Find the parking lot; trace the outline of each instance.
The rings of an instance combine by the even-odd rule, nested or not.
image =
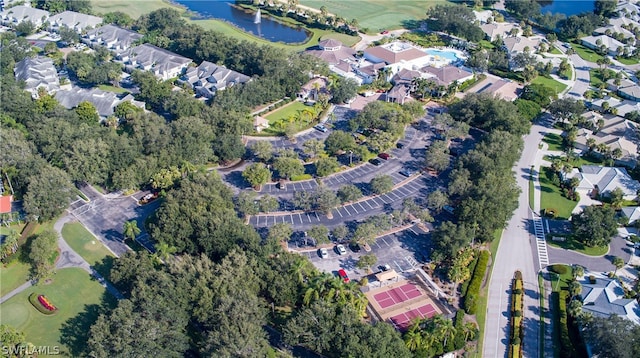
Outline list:
[[[377,257],[378,261],[371,269],[374,272],[380,271],[378,266],[387,265],[398,272],[402,272],[410,270],[417,267],[426,259],[428,251],[429,235],[414,227],[397,233],[384,236],[377,239],[375,243],[371,245],[372,253]],[[339,255],[334,248],[328,248],[328,257],[323,259],[319,257],[318,250],[304,252],[303,255],[307,256],[318,269],[324,272],[336,274],[337,270],[341,268],[345,270],[351,279],[358,280],[367,274],[366,270],[357,268],[356,265],[360,257],[365,254],[370,254],[362,250],[354,252],[347,246],[347,253],[343,255]]]

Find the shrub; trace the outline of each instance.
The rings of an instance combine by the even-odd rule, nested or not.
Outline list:
[[[475,314],[477,307],[477,298],[479,294],[482,282],[487,269],[488,263],[490,257],[490,253],[486,250],[482,250],[479,255],[473,275],[467,289],[467,293],[464,300],[464,305],[465,311],[469,314]]]
[[[513,314],[515,318],[516,317],[522,317],[522,311],[519,310],[515,310]]]
[[[457,310],[454,321],[454,326],[456,329],[456,333],[454,337],[454,350],[462,349],[465,345],[465,335],[462,327],[464,323],[464,316],[465,314],[463,310]]]
[[[552,218],[556,218],[558,214],[558,210],[554,208],[545,208],[544,211],[544,216]]]
[[[589,278],[589,280],[590,284],[594,284],[596,283],[596,279],[594,275],[590,275]]]
[[[569,334],[567,316],[567,300],[568,292],[564,291],[559,292],[561,293],[554,295],[558,301],[558,308],[559,312],[558,317],[559,322],[557,322],[559,328],[560,338],[560,356],[565,357],[571,357],[572,355],[573,348]]]
[[[513,290],[513,294],[522,294],[522,290],[518,288],[517,288]]]
[[[562,275],[567,273],[569,268],[565,265],[558,264],[554,264],[549,267],[549,271]]]
[[[478,261],[478,254],[479,253],[475,252],[473,261],[469,264],[469,272],[474,272],[476,266]],[[471,278],[462,283],[461,288],[461,293],[462,297],[466,296],[467,290],[471,280]]]
[[[517,336],[512,339],[512,344],[514,345],[518,345],[522,342],[521,341],[520,337]]]

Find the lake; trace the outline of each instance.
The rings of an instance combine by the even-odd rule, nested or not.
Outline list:
[[[282,24],[267,16],[261,16],[261,23],[255,23],[255,12],[246,12],[238,8],[231,6],[232,2],[211,0],[207,1],[179,0],[173,0],[174,3],[182,5],[191,11],[198,14],[198,18],[207,19],[217,19],[225,21],[234,25],[240,29],[247,32],[270,41],[288,43],[302,43],[311,35],[303,28],[296,28]]]
[[[575,0],[557,0],[553,1],[539,1],[540,5],[542,6],[541,11],[542,15],[547,12],[564,14],[568,17],[572,15],[576,15],[585,12],[593,12],[595,5],[595,1]]]

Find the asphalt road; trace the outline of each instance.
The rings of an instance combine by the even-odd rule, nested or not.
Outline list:
[[[68,210],[70,214],[78,220],[95,236],[99,239],[115,254],[119,256],[131,249],[123,242],[123,225],[125,221],[136,220],[141,231],[140,236],[145,236],[144,220],[158,208],[161,200],[157,200],[149,204],[142,206],[137,205],[137,200],[143,194],[137,194],[138,197],[131,196],[114,198],[110,198],[102,195],[90,186],[80,187],[81,191],[91,200],[87,202],[80,200],[73,202]]]
[[[589,89],[590,85],[590,80],[589,69],[597,67],[597,66],[584,60],[576,54],[569,56],[570,60],[573,64],[575,72],[576,80],[573,87],[568,91],[566,95],[572,97],[576,99],[584,99],[583,94]]]
[[[530,134],[524,137],[525,144],[521,158],[514,167],[517,183],[521,190],[519,197],[519,204],[502,235],[501,241],[492,266],[492,272],[489,284],[488,301],[482,357],[506,357],[509,338],[509,297],[511,281],[516,270],[520,270],[523,274],[524,292],[524,336],[523,344],[525,357],[539,357],[539,292],[537,278],[538,269],[534,264],[537,260],[531,224],[532,218],[528,200],[528,172],[533,162],[545,129],[538,125],[533,125]]]

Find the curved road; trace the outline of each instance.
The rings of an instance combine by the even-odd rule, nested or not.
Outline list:
[[[489,284],[487,313],[486,317],[482,357],[506,357],[509,337],[509,302],[510,284],[516,269],[522,272],[525,292],[524,299],[524,343],[524,357],[538,357],[540,329],[539,320],[539,291],[537,277],[539,267],[533,263],[538,262],[537,253],[534,248],[535,239],[532,235],[530,228],[533,217],[529,207],[528,192],[529,185],[528,180],[531,163],[534,163],[535,156],[540,142],[546,129],[538,125],[533,125],[529,135],[524,137],[525,144],[520,160],[514,167],[517,184],[521,190],[519,197],[519,204],[502,235],[500,244],[493,262],[491,278]]]

